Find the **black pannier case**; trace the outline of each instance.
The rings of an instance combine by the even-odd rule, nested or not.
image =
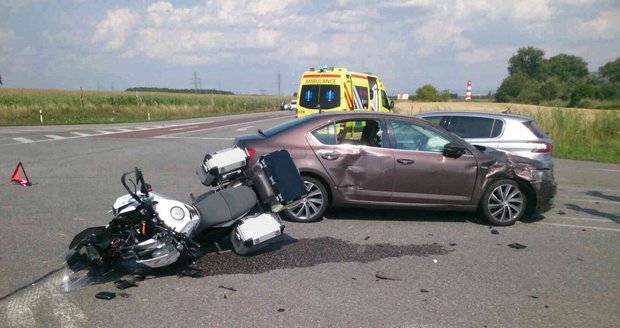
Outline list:
[[[278,212],[288,206],[294,205],[306,195],[307,191],[304,183],[288,151],[284,149],[267,154],[261,157],[257,163],[252,169],[254,174],[252,180],[261,201],[271,207],[273,211]]]

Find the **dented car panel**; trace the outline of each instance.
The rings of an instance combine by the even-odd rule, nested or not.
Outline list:
[[[553,175],[553,169],[538,161],[502,152],[491,148],[475,147],[444,129],[417,118],[387,113],[349,112],[314,115],[286,123],[286,128],[274,128],[259,135],[238,137],[234,145],[253,148],[258,156],[276,149],[286,148],[291,153],[302,176],[311,177],[327,188],[326,201],[333,207],[419,208],[449,210],[478,210],[487,199],[489,187],[502,181],[514,181],[526,198],[527,213],[541,213],[551,208],[557,188]],[[457,156],[445,152],[447,145],[463,149]]]

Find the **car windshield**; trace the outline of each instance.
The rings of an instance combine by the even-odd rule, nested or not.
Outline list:
[[[300,119],[296,119],[292,120],[289,121],[265,130],[262,130],[261,134],[265,136],[270,137],[279,133],[304,123],[308,121],[313,117],[311,116],[307,116]]]

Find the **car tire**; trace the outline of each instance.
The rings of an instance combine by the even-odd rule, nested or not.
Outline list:
[[[303,176],[304,183],[309,194],[303,199],[299,205],[283,211],[285,218],[291,221],[306,223],[320,221],[328,207],[329,203],[328,193],[326,188],[322,182],[314,178],[306,176]]]
[[[527,200],[526,195],[520,187],[515,181],[507,179],[502,179],[492,182],[489,186],[481,199],[480,208],[481,216],[485,218],[491,224],[497,226],[505,226],[512,225],[523,217],[526,210]]]

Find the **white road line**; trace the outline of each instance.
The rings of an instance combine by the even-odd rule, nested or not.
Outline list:
[[[620,201],[602,200],[589,199],[569,198],[559,198],[557,197],[553,200],[557,202],[558,200],[564,201],[583,202],[595,203],[612,204],[616,204],[620,206]]]
[[[588,226],[574,225],[557,223],[541,222],[537,222],[540,224],[556,226],[565,227],[575,228],[588,229],[598,230],[611,231],[620,232],[620,229],[614,228],[610,228],[598,227]]]
[[[133,129],[121,128],[112,128],[112,129],[117,131],[120,132],[130,132],[134,131]]]
[[[192,126],[183,127],[171,129],[167,130],[169,131],[176,131],[189,129],[199,127],[199,125],[194,125]]]
[[[252,126],[248,126],[246,127],[240,128],[235,131],[246,131],[248,129],[254,127]]]
[[[574,220],[592,221],[599,222],[614,222],[608,219],[588,218],[579,217],[561,216],[549,216],[545,215],[545,219],[558,219],[565,220],[563,219]]]
[[[94,132],[98,133],[99,134],[111,134],[116,132],[114,132],[102,130],[95,130]]]
[[[234,138],[213,137],[183,137],[168,135],[165,135],[161,136],[157,136],[152,138],[163,139],[192,139],[211,140],[234,140]]]
[[[214,129],[222,129],[222,128],[226,129],[235,126],[244,125],[242,124],[246,124],[249,122],[245,122],[243,123],[239,123],[222,126],[212,127],[208,127],[203,129],[192,131],[190,132],[196,132],[209,130]],[[277,118],[262,119],[258,119],[253,122],[266,122],[276,120],[281,120],[284,118],[282,117],[275,117]],[[178,132],[176,133],[153,137],[154,138],[165,138],[169,136],[173,136],[177,134],[182,134],[187,132]],[[232,140],[235,138],[197,138],[199,139],[203,139],[224,140]],[[189,137],[186,139],[197,139],[194,137]],[[184,137],[178,137],[177,138],[181,139]],[[204,122],[207,123],[211,123],[209,122]]]
[[[604,171],[609,172],[620,173],[620,170],[610,169],[595,169],[593,170]]]
[[[33,142],[33,140],[21,137],[17,137],[19,138],[11,138],[14,140],[21,143],[29,143]]]
[[[148,130],[153,128],[147,127],[136,127],[133,129],[140,130]]]
[[[44,135],[47,137],[54,140],[58,140],[65,139],[65,137],[56,135],[52,135],[50,134],[48,135]]]
[[[72,134],[83,137],[88,137],[93,135],[91,134],[79,132],[69,132]]]

